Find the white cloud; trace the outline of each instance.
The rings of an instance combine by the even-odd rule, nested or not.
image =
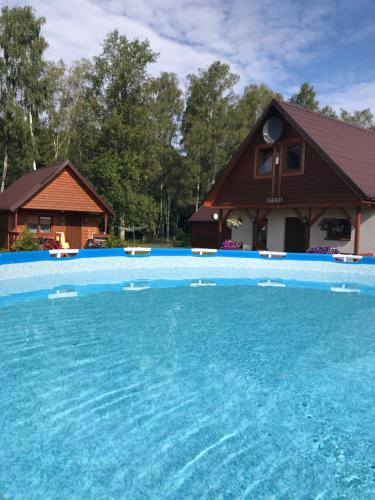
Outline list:
[[[161,71],[175,71],[183,84],[186,75],[208,65],[217,59],[230,63],[233,70],[241,75],[241,87],[251,83],[265,83],[288,95],[287,89],[293,87],[297,79],[303,81],[303,71],[313,59],[318,57],[321,50],[326,50],[330,38],[335,35],[334,21],[338,10],[351,0],[340,0],[342,5],[321,0],[310,2],[289,0],[175,0],[28,0],[38,15],[46,16],[47,21],[43,32],[50,45],[46,56],[53,60],[62,59],[68,63],[83,57],[91,57],[99,53],[102,41],[108,32],[116,28],[129,38],[146,38],[150,41],[152,49],[160,54],[158,61],[151,70],[155,74]],[[335,108],[346,98],[345,107],[361,105],[375,107],[373,100],[374,91],[372,83],[356,83],[357,87],[349,85],[339,92],[331,91],[318,96],[321,101],[332,97]],[[369,21],[363,34],[352,32],[352,37],[367,35],[374,27]],[[10,6],[24,4],[24,0],[6,0]],[[366,95],[365,89],[372,90],[372,94]],[[357,95],[349,95],[352,90]]]
[[[230,2],[210,0],[68,0],[64,2],[60,0],[28,0],[38,14],[46,17],[47,21],[44,32],[50,46],[47,53],[48,57],[55,60],[62,58],[68,63],[82,57],[90,57],[98,53],[102,41],[107,32],[116,28],[129,37],[149,38],[152,48],[161,54],[155,70],[174,71],[182,78],[188,73],[219,58],[230,63],[235,71],[239,72],[244,79],[244,83],[264,81],[270,83],[283,81],[289,75],[285,65],[299,62],[302,57],[322,35],[326,23],[325,18],[329,11],[324,2],[311,7],[289,0],[279,3],[273,0],[265,0],[261,2],[249,2],[245,0],[234,0]],[[9,5],[22,4],[21,0],[8,0]]]
[[[342,87],[338,90],[332,90],[320,95],[320,100],[321,104],[329,104],[337,111],[343,108],[349,111],[360,110],[367,108],[370,108],[374,113],[375,109],[375,81],[371,81],[365,82],[351,84],[345,87]]]

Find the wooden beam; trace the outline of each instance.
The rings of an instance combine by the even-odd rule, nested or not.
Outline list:
[[[358,255],[360,251],[360,232],[362,215],[361,212],[361,207],[357,207],[356,209],[355,222],[355,231],[354,250],[354,254]]]
[[[262,225],[264,221],[270,213],[272,210],[273,209],[269,209],[265,211],[263,215],[259,216],[257,222],[258,227]]]
[[[256,218],[256,214],[253,214],[250,209],[246,208],[244,210],[247,214],[251,221],[254,218]]]
[[[356,222],[352,217],[347,211],[345,208],[341,207],[339,207],[338,210],[340,210],[344,215],[347,220],[355,227],[356,227]]]
[[[312,218],[311,217],[309,223],[310,229],[321,216],[325,213],[327,209],[326,208],[322,208],[324,209],[319,210],[317,214]]]
[[[302,213],[298,208],[294,208],[294,210],[300,220],[305,224],[307,220],[306,217],[304,217]]]
[[[232,209],[228,210],[228,211],[226,215],[223,219],[223,221],[226,221],[229,217],[233,211],[233,209]]]
[[[107,234],[108,226],[108,216],[105,212],[104,219],[104,233]]]

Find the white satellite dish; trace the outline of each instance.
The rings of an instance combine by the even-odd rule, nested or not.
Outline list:
[[[283,130],[283,124],[280,118],[276,117],[270,117],[265,123],[263,127],[263,137],[266,143],[272,144],[280,138],[282,134]]]

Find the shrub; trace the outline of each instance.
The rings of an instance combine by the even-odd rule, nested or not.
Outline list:
[[[61,249],[61,243],[56,240],[52,238],[38,238],[39,243],[42,247],[43,250],[50,250],[57,249]]]
[[[40,245],[34,234],[26,227],[19,238],[13,244],[11,248],[14,251],[32,251],[41,249]]]
[[[222,242],[221,249],[228,250],[241,250],[243,246],[243,243],[241,242],[230,240],[225,240]]]
[[[121,238],[114,235],[108,235],[107,239],[106,237],[105,247],[110,248],[122,248],[126,246],[126,245],[125,241],[121,239]]]
[[[176,235],[175,239],[178,241],[184,242],[188,242],[190,238],[190,237],[182,228],[178,228],[176,231]]]
[[[337,247],[333,246],[313,246],[315,247],[310,247],[306,252],[306,253],[323,254],[333,254],[338,253],[338,251]]]

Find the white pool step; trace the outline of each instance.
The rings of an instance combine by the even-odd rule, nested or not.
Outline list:
[[[257,285],[263,287],[275,287],[282,288],[286,287],[286,284],[278,282],[274,282],[270,280],[269,280],[262,282],[258,282]]]
[[[272,251],[262,251],[262,250],[258,252],[261,257],[274,258],[282,258],[286,257],[287,253],[288,252]]]
[[[333,292],[340,293],[359,293],[362,291],[359,289],[347,287],[346,285],[342,285],[338,287],[332,287],[329,289]]]
[[[60,258],[63,256],[73,256],[78,254],[79,253],[79,249],[52,249],[54,250],[49,250],[49,254],[54,257],[59,258]]]
[[[125,246],[124,251],[126,254],[134,256],[135,255],[143,255],[147,254],[151,252],[151,248],[147,247],[126,247]]]
[[[132,291],[132,292],[145,290],[150,288],[150,286],[146,285],[138,285],[134,283],[130,283],[129,286],[126,286],[121,290],[126,291]]]
[[[216,283],[214,282],[205,281],[200,279],[199,280],[191,282],[190,285],[192,287],[201,287],[216,286]]]
[[[360,261],[361,259],[362,261],[363,256],[351,254],[343,254],[337,253],[339,254],[332,254],[332,257],[337,261],[348,262],[355,263]]]
[[[57,290],[57,291],[48,295],[48,299],[53,300],[65,298],[73,298],[78,296],[78,292],[76,291],[63,291]]]
[[[213,255],[217,253],[217,249],[199,248],[192,248],[191,250],[193,254],[200,255],[200,256],[205,255]]]

